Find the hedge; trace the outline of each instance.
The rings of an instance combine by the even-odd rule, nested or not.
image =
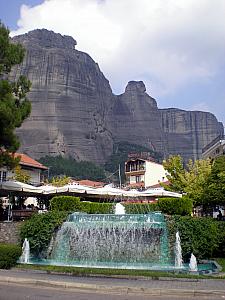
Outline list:
[[[81,212],[85,212],[91,214],[109,214],[114,213],[114,208],[115,204],[111,203],[104,203],[88,202],[84,202],[80,201],[80,198],[71,196],[56,196],[51,199],[50,203],[50,207],[52,211],[56,211]]]
[[[50,201],[50,209],[53,211],[80,211],[81,209],[81,204],[80,199],[79,197],[69,196],[54,196]]]
[[[124,204],[125,205],[126,213],[131,214],[146,214],[153,211],[160,211],[166,214],[171,215],[191,215],[193,207],[193,203],[192,200],[186,197],[181,197],[183,198],[159,198],[159,199],[156,203],[152,203],[144,204],[140,203]]]
[[[200,218],[195,218],[188,216],[167,216],[167,222],[168,230],[170,238],[170,243],[173,247],[175,243],[175,234],[178,230],[180,235],[181,240],[181,244],[184,261],[189,261],[190,256],[192,252],[198,259],[203,259],[215,257],[225,257],[225,226],[224,222],[218,221],[212,218],[208,218],[204,217]]]
[[[0,269],[8,269],[16,265],[17,262],[20,256],[22,251],[20,246],[12,244],[2,244],[1,242],[0,247]]]
[[[124,203],[125,208],[127,214],[146,214],[153,211],[161,211],[166,214],[173,215],[191,215],[193,207],[193,201],[186,197],[181,198],[161,198],[155,203],[149,203],[145,204],[139,203]],[[50,206],[52,211],[68,211],[72,212],[76,211],[85,212],[91,214],[109,214],[114,212],[115,203],[107,203],[85,202],[81,202],[78,197],[68,196],[57,196],[52,198],[50,202]]]
[[[159,198],[158,202],[159,210],[164,213],[170,215],[179,215],[183,216],[187,215],[191,215],[193,208],[193,201],[189,198],[184,196],[181,198]]]

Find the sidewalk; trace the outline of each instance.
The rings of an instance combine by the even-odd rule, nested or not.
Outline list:
[[[66,275],[52,274],[48,274],[44,271],[26,270],[21,270],[13,269],[11,270],[0,270],[0,283],[4,283],[48,287],[62,289],[67,289],[98,293],[131,294],[162,295],[200,296],[220,295],[225,297],[225,280],[215,279],[192,279],[160,278],[159,280],[155,280],[146,278],[130,279],[126,278],[122,279],[102,277],[77,277]]]

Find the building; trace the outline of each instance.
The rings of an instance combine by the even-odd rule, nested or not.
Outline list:
[[[216,138],[202,149],[202,157],[203,159],[207,159],[208,158],[213,159],[219,156],[224,155],[225,155],[225,137],[224,135],[220,135]]]
[[[153,161],[148,159],[138,158],[130,158],[125,164],[125,170],[126,182],[128,186],[138,188],[146,188],[151,186],[156,185],[160,182],[166,182],[167,180],[167,172],[162,165]]]
[[[40,185],[41,181],[43,181],[43,172],[48,170],[48,168],[25,154],[15,153],[14,156],[16,157],[20,157],[20,161],[19,164],[21,168],[21,170],[25,171],[30,177],[30,181],[29,183],[36,186]],[[13,178],[14,176],[14,171],[12,170],[7,169],[6,167],[2,167],[1,169],[0,167],[0,182],[9,180]]]

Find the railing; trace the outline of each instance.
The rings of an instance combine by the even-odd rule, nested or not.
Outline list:
[[[208,144],[202,149],[202,153],[204,153],[205,152],[215,144],[221,140],[225,140],[225,135],[220,135],[217,137]]]
[[[125,169],[125,172],[134,172],[145,171],[145,167],[138,167],[134,168],[133,166],[133,168],[129,168],[129,167]]]
[[[28,218],[35,213],[37,213],[37,211],[35,210],[12,210],[12,219],[15,220],[25,219]]]

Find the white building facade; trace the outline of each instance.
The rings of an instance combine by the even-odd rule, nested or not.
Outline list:
[[[125,167],[126,183],[131,186],[134,186],[146,188],[157,184],[160,182],[164,182],[167,181],[167,172],[162,165],[153,161],[148,160],[139,158],[134,158],[136,159],[130,159],[125,163]]]

